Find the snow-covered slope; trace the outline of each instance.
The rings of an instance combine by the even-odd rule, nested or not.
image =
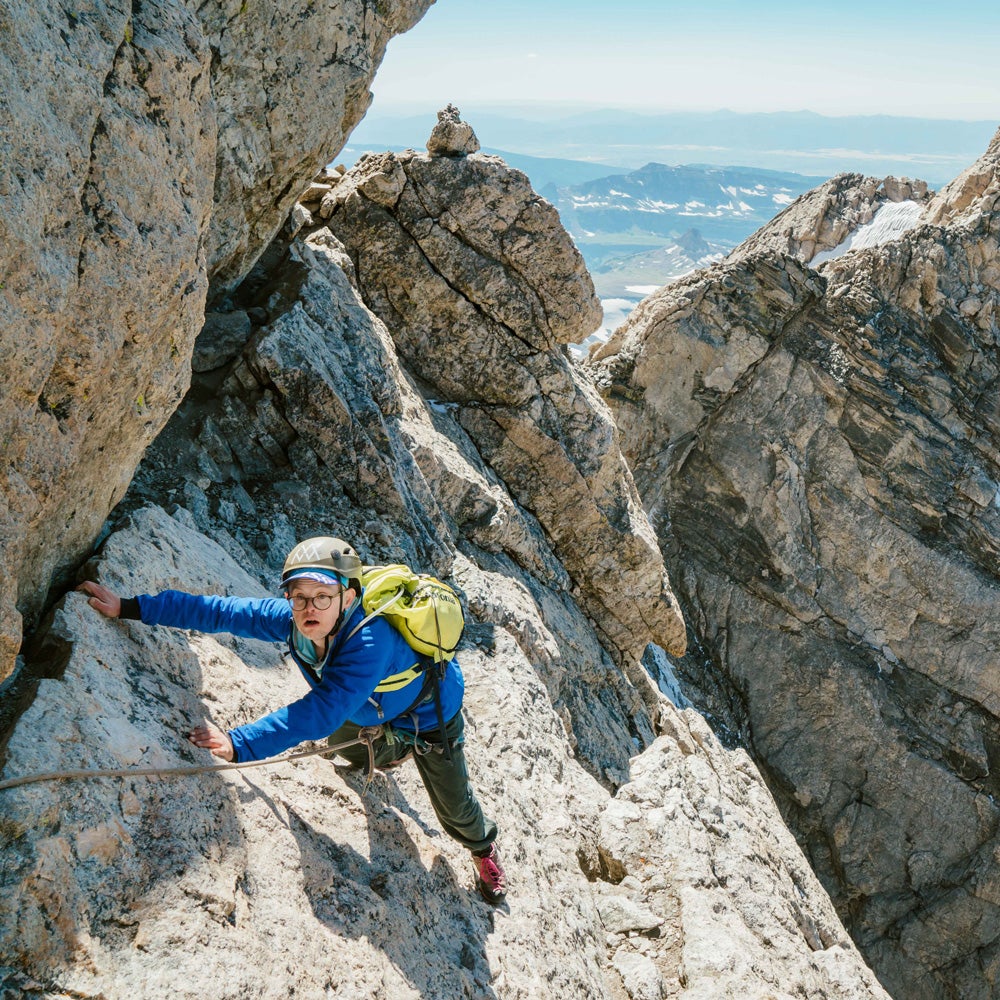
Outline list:
[[[816,254],[810,264],[815,267],[827,260],[833,259],[853,250],[878,246],[899,238],[905,232],[920,224],[926,206],[912,199],[901,202],[884,204],[877,212],[870,222],[856,229],[835,248]]]

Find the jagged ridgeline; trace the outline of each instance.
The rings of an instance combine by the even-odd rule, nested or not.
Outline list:
[[[994,413],[980,356],[995,330],[995,152],[935,199],[917,186],[839,179],[715,269],[652,299],[590,369],[572,363],[566,345],[586,339],[601,317],[590,278],[554,210],[498,158],[480,155],[473,129],[449,108],[422,153],[370,156],[349,172],[323,171],[367,106],[367,87],[389,39],[419,19],[427,3],[256,5],[236,2],[56,12],[9,4],[0,17],[5,83],[2,208],[4,498],[0,625],[6,707],[2,778],[47,771],[208,763],[181,735],[194,720],[237,726],[304,693],[273,645],[103,620],[68,586],[83,573],[127,594],[175,589],[245,595],[273,593],[282,558],[297,538],[324,532],[349,537],[369,561],[408,561],[451,581],[466,601],[467,751],[477,791],[500,822],[511,893],[500,910],[480,903],[466,852],[441,835],[413,768],[388,771],[366,796],[358,779],[319,757],[250,773],[36,783],[0,791],[0,984],[8,996],[406,998],[886,997],[843,927],[845,919],[895,996],[991,996],[991,709],[978,614],[990,611],[991,468],[983,457]],[[835,257],[889,206],[920,226],[882,247]],[[822,466],[825,524],[804,531],[813,473],[787,471]],[[724,428],[764,434],[748,404],[764,398],[768,447],[726,444]],[[865,456],[857,476],[818,447],[838,435]],[[728,746],[679,692],[670,666],[679,664]],[[738,737],[763,761],[785,819],[744,748]],[[930,318],[924,341],[905,323],[920,307]],[[925,816],[895,806],[907,783]],[[939,562],[913,564],[894,572],[917,546]],[[673,319],[638,326],[667,300]],[[932,371],[905,368],[919,347]],[[896,391],[909,424],[884,402]],[[801,837],[825,891],[785,823]],[[688,612],[687,628],[660,550]]]
[[[699,657],[681,660],[681,674],[732,727],[745,733],[787,819],[863,952],[893,996],[985,998],[997,995],[996,960],[1000,943],[997,778],[1000,512],[998,508],[998,228],[1000,133],[981,160],[935,196],[918,183],[844,175],[803,197],[721,263],[649,297],[593,361],[592,370],[614,410],[627,455],[690,621],[697,624]]]

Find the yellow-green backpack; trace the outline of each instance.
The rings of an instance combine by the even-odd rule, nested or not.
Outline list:
[[[378,615],[384,616],[403,636],[411,648],[438,663],[450,660],[455,654],[464,630],[464,616],[459,598],[453,589],[429,574],[416,574],[405,564],[363,567],[361,580],[364,591],[362,603],[366,616],[359,628]]]

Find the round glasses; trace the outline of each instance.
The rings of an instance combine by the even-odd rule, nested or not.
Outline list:
[[[306,609],[311,604],[315,609],[320,611],[328,609],[333,603],[334,597],[339,595],[323,594],[319,594],[312,597],[306,597],[299,595],[289,598],[292,608],[296,611],[301,611]]]

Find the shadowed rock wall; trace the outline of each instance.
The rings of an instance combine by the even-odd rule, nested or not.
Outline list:
[[[221,290],[241,279],[284,221],[301,185],[338,150],[369,104],[368,85],[392,35],[414,24],[430,0],[368,4],[351,0],[300,0],[277,6],[235,1],[202,3],[164,2],[54,6],[15,1],[0,10],[0,71],[5,99],[0,104],[0,375],[0,442],[5,459],[0,497],[0,679],[11,673],[21,641],[22,615],[32,624],[49,590],[91,545],[107,514],[124,493],[138,460],[180,401],[188,385],[193,341],[202,324],[210,280]]]

